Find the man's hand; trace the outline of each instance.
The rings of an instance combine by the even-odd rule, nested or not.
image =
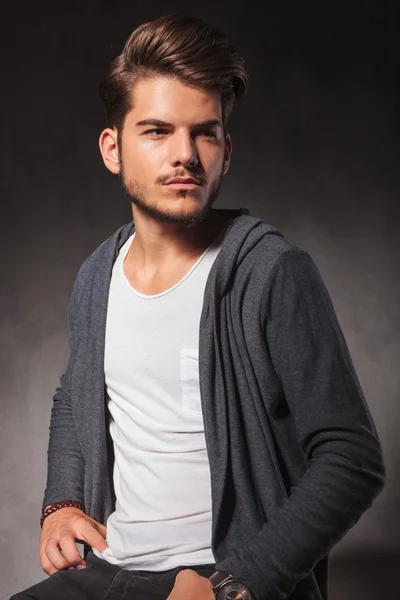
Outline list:
[[[184,569],[179,572],[175,580],[174,586],[167,600],[215,600],[215,598],[212,585],[209,579],[201,576],[194,571],[189,569]]]
[[[106,527],[88,516],[82,511],[76,508],[68,507],[57,510],[44,520],[40,541],[40,560],[42,568],[49,576],[63,569],[85,568],[86,564],[80,554],[76,545],[77,540],[85,542],[100,552],[104,551],[108,546],[105,540],[106,536]]]

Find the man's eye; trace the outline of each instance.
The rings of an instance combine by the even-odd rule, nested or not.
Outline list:
[[[158,137],[163,135],[168,134],[168,130],[161,128],[157,128],[146,131],[145,133],[151,137]],[[209,138],[213,138],[215,139],[217,137],[215,132],[211,130],[206,130],[198,132],[202,135]]]
[[[157,137],[166,133],[167,133],[167,130],[160,128],[156,128],[158,129],[154,129],[146,131],[146,134],[148,134],[152,137]]]

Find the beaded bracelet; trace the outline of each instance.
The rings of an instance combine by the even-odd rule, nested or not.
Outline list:
[[[84,507],[80,502],[72,500],[65,500],[60,502],[49,505],[43,512],[40,521],[40,527],[42,528],[44,520],[51,514],[62,508],[68,507],[72,507],[80,509],[84,512]]]

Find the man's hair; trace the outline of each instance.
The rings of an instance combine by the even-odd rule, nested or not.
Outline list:
[[[107,76],[99,88],[101,98],[105,106],[108,125],[117,128],[118,132],[122,131],[126,115],[133,106],[133,87],[138,80],[160,75],[175,78],[186,84],[200,87],[220,94],[224,127],[235,104],[246,92],[249,78],[243,58],[236,52],[223,32],[195,17],[183,15],[167,15],[141,25],[129,36],[120,55],[112,62]]]

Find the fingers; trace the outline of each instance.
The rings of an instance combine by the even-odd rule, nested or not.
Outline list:
[[[78,550],[74,544],[76,552],[80,559],[77,559],[73,549],[65,549],[65,541],[63,542],[64,548],[60,549],[56,541],[53,540],[45,546],[40,546],[40,563],[43,571],[49,575],[53,575],[62,569],[66,569],[69,571],[77,569],[83,569],[86,567],[86,563],[80,555]],[[54,562],[52,562],[55,555],[57,557]],[[65,555],[64,557],[61,553],[61,550]],[[48,548],[49,554],[46,552]]]
[[[47,557],[47,556],[44,549],[40,551],[40,560],[41,566],[43,570],[46,574],[51,575],[56,572],[57,572],[57,570]]]
[[[107,542],[105,541],[106,529],[104,526],[97,522],[92,522],[88,521],[83,522],[80,528],[80,537],[88,544],[100,552],[103,552],[108,546]],[[100,532],[100,531],[104,531],[104,535]]]
[[[107,535],[107,531],[106,526],[98,522],[91,519],[96,529],[100,532],[104,539],[106,539]]]
[[[82,558],[77,547],[75,542],[75,538],[73,534],[69,532],[64,532],[60,537],[59,541],[59,545],[62,552],[65,558],[68,562],[70,566],[75,567],[79,565],[85,565],[85,562]]]
[[[60,537],[58,542],[54,539],[49,539],[41,549],[40,553],[41,557],[41,564],[44,571],[50,575],[60,570],[65,569],[83,568],[87,565],[82,558],[76,546],[73,534],[65,531]]]
[[[68,561],[61,553],[58,543],[54,540],[50,539],[45,547],[44,551],[47,558],[50,564],[47,564],[47,566],[44,570],[50,575],[58,571],[66,568],[72,566]]]

